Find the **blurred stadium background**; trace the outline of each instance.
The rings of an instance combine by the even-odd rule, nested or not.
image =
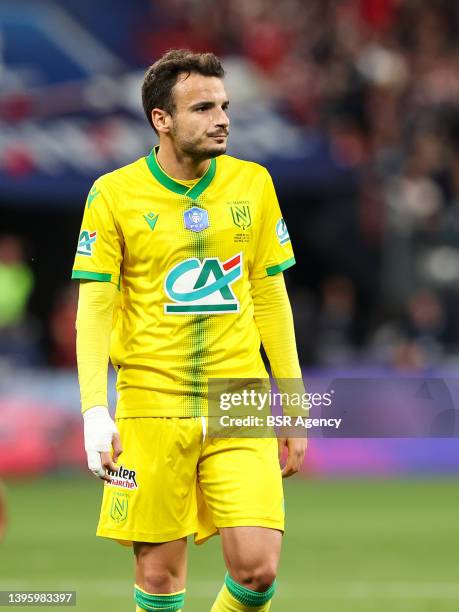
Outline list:
[[[72,0],[54,1],[0,0],[0,475],[6,483],[10,527],[0,549],[0,589],[77,589],[79,610],[131,610],[132,564],[130,552],[93,537],[101,487],[85,473],[74,348],[77,287],[69,279],[85,196],[95,177],[148,153],[155,139],[142,114],[139,88],[145,68],[170,47],[187,47],[197,51],[212,50],[224,58],[231,101],[230,154],[264,163],[273,175],[299,263],[287,276],[295,318],[300,357],[306,374],[368,378],[410,376],[454,379],[459,361],[459,4],[453,0],[135,0]],[[312,439],[301,477],[286,484],[288,524],[278,598],[272,610],[329,612],[354,611],[446,612],[459,609],[458,558],[453,544],[459,534],[458,505],[459,443],[453,435],[426,439]],[[187,611],[207,611],[223,577],[217,540],[191,552]]]

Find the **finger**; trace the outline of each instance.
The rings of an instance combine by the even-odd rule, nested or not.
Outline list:
[[[110,481],[111,479],[106,473],[105,469],[102,465],[101,458],[101,454],[97,451],[87,451],[87,455],[88,467],[93,474],[97,477],[102,479]]]
[[[98,470],[92,470],[92,472],[97,478],[111,482],[110,481],[110,477],[107,477],[107,475],[104,469],[102,467]]]
[[[293,462],[293,456],[290,449],[289,450],[285,466],[282,470],[282,478],[286,478],[290,476],[294,473],[293,468],[294,467]]]
[[[289,453],[286,465],[283,471],[283,477],[286,478],[300,471],[302,466],[305,454],[305,448],[303,444],[300,447],[296,448],[289,447]]]
[[[113,436],[112,442],[113,450],[113,462],[116,463],[123,450],[119,433],[115,433]]]
[[[285,478],[289,477],[298,472],[301,466],[304,454],[301,450],[289,448],[289,454],[287,459],[287,463],[282,471],[282,476]]]
[[[286,479],[292,476],[298,472],[298,469],[292,466],[285,466],[283,470],[282,471],[282,478]]]
[[[284,438],[278,438],[278,458],[280,462],[282,454],[286,443],[286,439]]]
[[[101,464],[104,469],[105,467],[105,470],[109,470],[116,473],[118,471],[118,467],[115,464],[112,459],[111,452],[109,451],[104,451],[100,453],[101,459]]]
[[[286,464],[282,471],[282,478],[287,478],[293,475],[298,471],[293,464],[293,462],[289,459]]]
[[[98,474],[101,470],[103,473],[100,454],[98,451],[94,451],[90,450],[92,451],[87,451],[87,461],[88,467],[93,473]]]
[[[307,447],[307,443],[302,443],[295,451],[295,455],[297,462],[298,466],[298,470],[300,470],[303,464],[305,457]]]

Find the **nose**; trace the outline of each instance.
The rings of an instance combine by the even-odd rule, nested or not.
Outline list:
[[[227,129],[230,125],[230,121],[228,116],[225,110],[221,109],[220,110],[217,117],[216,118],[216,127]]]

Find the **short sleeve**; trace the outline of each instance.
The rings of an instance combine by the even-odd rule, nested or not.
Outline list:
[[[72,279],[93,280],[111,282],[118,284],[120,275],[120,269],[122,258],[123,240],[115,219],[112,199],[107,189],[99,178],[93,186],[88,195],[86,202],[72,273]]]
[[[283,271],[295,264],[294,254],[286,224],[282,216],[272,179],[266,170],[266,179],[263,191],[262,198],[261,226],[257,242],[256,252],[250,277],[255,279],[273,275]]]

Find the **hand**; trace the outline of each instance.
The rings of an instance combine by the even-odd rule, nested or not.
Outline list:
[[[287,462],[282,470],[282,477],[287,478],[298,472],[302,465],[307,447],[307,438],[278,438],[279,460],[280,461],[283,450],[286,446],[288,450]]]
[[[117,472],[116,462],[122,451],[122,447],[119,433],[116,426],[109,413],[107,407],[103,406],[97,406],[87,410],[83,413],[84,423],[84,431],[85,449],[87,456],[88,467],[95,475],[104,480],[108,481],[112,480],[106,470]],[[111,455],[112,447],[113,449],[113,460]]]

